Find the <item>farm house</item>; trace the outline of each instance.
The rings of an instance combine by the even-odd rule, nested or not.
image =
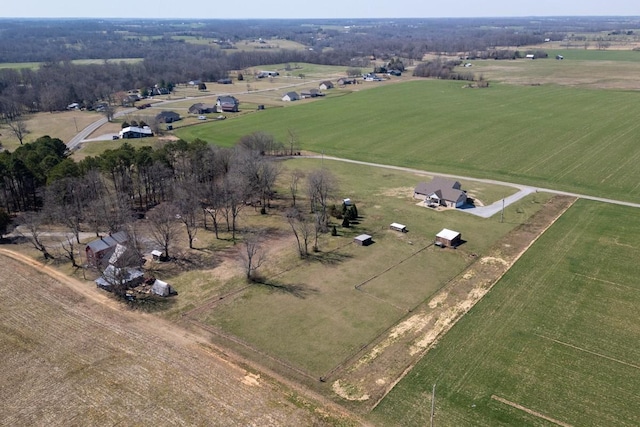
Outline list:
[[[444,228],[436,235],[435,244],[439,246],[448,247],[455,247],[461,244],[461,233],[451,230]]]

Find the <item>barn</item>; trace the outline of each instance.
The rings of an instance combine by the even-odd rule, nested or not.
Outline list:
[[[437,246],[450,247],[455,247],[461,244],[461,233],[451,230],[444,228],[436,235],[435,243]]]
[[[361,246],[367,246],[371,244],[372,242],[372,236],[366,234],[362,234],[360,235],[355,237],[354,240],[355,243]]]

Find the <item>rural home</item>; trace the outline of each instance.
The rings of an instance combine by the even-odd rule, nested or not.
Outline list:
[[[178,113],[171,111],[162,111],[162,112],[156,115],[156,120],[161,123],[172,123],[176,121],[180,120],[180,116]]]
[[[218,113],[225,112],[239,112],[239,100],[232,96],[218,96],[216,104],[216,108]]]
[[[461,233],[451,230],[444,228],[436,235],[435,244],[442,247],[455,247],[461,244]]]
[[[127,139],[130,138],[135,138],[152,137],[153,133],[149,127],[145,126],[142,128],[134,126],[130,126],[122,129],[119,133],[119,137]]]
[[[282,97],[282,101],[295,101],[300,99],[300,96],[295,92],[288,92]]]
[[[262,78],[279,76],[279,72],[277,71],[261,71],[257,74],[257,78]]]
[[[461,190],[461,185],[459,182],[436,176],[430,183],[423,182],[419,182],[414,190],[414,198],[424,200],[426,204],[430,205],[451,207],[458,208],[463,206],[467,201],[467,196],[465,191]]]
[[[302,99],[308,98],[312,98],[324,96],[324,94],[317,89],[310,89],[310,90],[303,92],[300,93]]]
[[[87,244],[85,248],[85,254],[88,265],[95,267],[97,267],[103,264],[103,259],[109,259],[116,249],[117,245],[126,243],[128,239],[126,232],[120,231],[93,241]]]
[[[143,282],[144,278],[144,273],[138,268],[122,267],[117,267],[113,265],[108,265],[103,272],[101,277],[95,280],[96,286],[109,291],[112,291],[112,286],[117,285],[124,286],[128,288],[136,286]]]
[[[334,86],[332,82],[330,81],[324,81],[320,83],[319,88],[321,90],[328,90],[334,88]]]
[[[191,114],[196,114],[198,115],[211,113],[215,111],[215,105],[206,105],[203,103],[196,103],[191,106],[188,111]]]
[[[371,244],[372,242],[372,236],[366,234],[362,234],[360,235],[355,237],[354,240],[355,243],[361,246],[367,246]]]
[[[342,86],[352,84],[357,84],[357,80],[355,79],[343,78],[341,78],[337,80],[338,85]]]

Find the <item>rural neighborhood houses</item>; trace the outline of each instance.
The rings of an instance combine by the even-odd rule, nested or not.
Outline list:
[[[300,99],[300,95],[296,92],[292,91],[293,92],[288,92],[282,97],[282,101],[286,101],[286,102],[299,100]]]
[[[316,89],[311,89],[300,93],[301,99],[320,97],[325,96],[324,93],[320,92],[320,90]]]
[[[215,104],[211,105],[207,105],[203,103],[196,103],[191,106],[188,111],[191,114],[196,114],[198,115],[211,113],[215,112],[216,106]]]
[[[171,111],[162,111],[162,112],[156,115],[156,120],[161,123],[172,123],[176,121],[180,120],[180,116],[178,113]]]
[[[135,138],[152,137],[153,133],[150,127],[146,126],[142,127],[133,126],[129,126],[122,129],[119,133],[119,137],[126,139],[131,138]]]
[[[332,82],[330,81],[324,81],[319,84],[319,89],[322,90],[328,90],[334,88],[334,86]]]
[[[461,190],[461,184],[457,181],[455,181],[441,177],[434,177],[431,182],[419,182],[414,190],[414,198],[424,200],[426,205],[431,207],[440,206],[456,208],[460,208],[467,203],[467,196],[465,191]]]
[[[216,108],[218,113],[225,112],[239,112],[239,100],[233,96],[218,96],[216,104]]]
[[[109,260],[115,251],[117,245],[125,244],[128,240],[127,232],[121,231],[100,238],[92,241],[86,245],[85,250],[86,261],[89,266],[95,267],[99,267],[108,262],[102,260]]]

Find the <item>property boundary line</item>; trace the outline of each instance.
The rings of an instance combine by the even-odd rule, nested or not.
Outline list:
[[[636,365],[622,360],[586,349],[564,342],[543,335],[537,334],[532,334],[538,337],[548,340],[561,345],[583,352],[600,357],[617,363],[634,368],[640,370],[640,365]]]
[[[492,395],[491,398],[492,399],[527,413],[555,424],[564,427],[573,427],[572,425],[553,418],[548,416],[541,413],[525,407],[521,405],[503,398],[496,395]]]

